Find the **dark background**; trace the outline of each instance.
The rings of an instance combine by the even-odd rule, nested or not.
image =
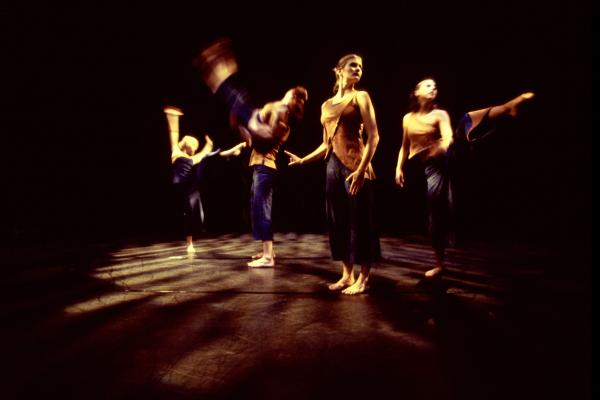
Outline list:
[[[321,143],[320,104],[330,96],[334,80],[332,69],[342,55],[356,51],[364,56],[364,75],[360,86],[369,91],[374,103],[381,139],[373,162],[377,175],[377,204],[382,235],[422,231],[422,201],[394,186],[393,178],[401,137],[401,123],[410,90],[423,76],[432,75],[438,80],[440,106],[448,110],[455,124],[463,111],[506,101],[524,91],[535,91],[535,101],[524,108],[519,119],[496,133],[473,154],[465,199],[470,208],[463,220],[465,237],[500,241],[587,244],[591,234],[591,2],[561,0],[556,2],[526,1],[494,3],[459,2],[415,5],[342,2],[311,4],[295,1],[272,4],[249,2],[244,5],[221,2],[209,6],[200,2],[121,3],[85,2],[80,5],[3,5],[6,22],[3,26],[5,80],[2,107],[4,185],[1,232],[4,244],[181,237],[170,182],[170,151],[162,105],[173,104],[184,108],[183,127],[199,136],[208,131],[218,147],[228,147],[238,141],[227,126],[225,108],[209,94],[190,62],[202,45],[224,33],[232,37],[242,74],[258,104],[281,97],[287,88],[301,83],[309,92],[305,122],[291,137],[286,148],[303,156]],[[216,160],[208,165],[204,191],[208,233],[248,232],[249,173],[246,155],[232,161]],[[282,162],[274,213],[278,231],[324,231],[324,163],[291,170]]]

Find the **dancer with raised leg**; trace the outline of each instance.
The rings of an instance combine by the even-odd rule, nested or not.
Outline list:
[[[427,188],[426,198],[428,214],[428,226],[435,255],[435,265],[424,273],[426,278],[440,277],[445,269],[444,261],[453,203],[453,191],[451,177],[451,163],[456,161],[456,146],[481,140],[494,130],[499,119],[515,117],[522,103],[533,98],[534,94],[530,92],[524,93],[503,104],[469,112],[463,115],[456,131],[453,134],[449,114],[444,110],[439,108],[435,102],[438,92],[437,85],[434,79],[428,77],[418,82],[410,97],[409,112],[403,116],[403,139],[397,162],[395,180],[400,187],[404,187],[406,162],[414,159],[423,170]]]
[[[262,241],[262,252],[255,256],[253,261],[248,262],[248,267],[271,267],[275,265],[274,259],[272,217],[272,204],[273,190],[277,173],[276,158],[281,145],[288,139],[291,128],[297,124],[302,118],[304,113],[304,105],[309,95],[304,87],[296,87],[287,91],[284,97],[280,100],[268,103],[259,111],[259,118],[270,126],[275,126],[283,133],[271,147],[264,149],[253,147],[249,163],[253,170],[253,178],[251,192],[251,212],[252,230],[254,239]],[[241,129],[245,129],[242,125]]]
[[[222,151],[218,149],[213,151],[213,142],[209,136],[205,135],[205,144],[198,153],[199,142],[194,136],[186,135],[179,141],[179,120],[183,113],[178,107],[166,106],[163,110],[167,118],[171,151],[171,161],[173,169],[173,181],[180,203],[184,224],[184,230],[186,238],[186,252],[192,254],[196,252],[193,242],[193,232],[198,230],[204,219],[204,212],[200,195],[197,169],[201,163],[209,157],[216,155],[223,157],[239,156],[242,149],[246,147],[246,143],[242,142],[228,150]]]
[[[232,120],[240,126],[239,130],[244,141],[253,143],[255,147],[261,147],[265,148],[272,147],[286,134],[286,127],[272,124],[262,119],[260,109],[253,104],[247,91],[235,83],[232,77],[238,72],[238,65],[232,49],[231,41],[227,38],[217,40],[201,51],[193,61],[193,65],[200,71],[203,80],[211,92],[225,102],[232,116]]]

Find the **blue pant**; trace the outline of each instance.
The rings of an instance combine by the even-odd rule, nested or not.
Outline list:
[[[264,241],[269,240],[273,240],[272,219],[272,203],[273,189],[277,171],[275,169],[262,165],[255,165],[253,172],[253,179],[251,191],[251,214],[252,230],[254,239]]]
[[[220,97],[226,104],[230,112],[234,114],[238,118],[239,118],[242,124],[247,127],[250,119],[255,108],[252,103],[247,92],[236,85],[231,76],[221,84],[216,93],[217,97]]]
[[[349,194],[349,182],[345,180],[352,172],[342,164],[335,154],[331,153],[327,161],[326,184],[326,207],[331,255],[333,260],[341,261],[363,265],[377,262],[380,257],[380,244],[376,226],[374,193],[371,180],[365,179],[364,184],[358,194],[353,196]]]
[[[424,169],[427,187],[427,192],[428,226],[432,241],[432,245],[438,255],[442,258],[447,244],[452,212],[453,200],[448,167],[449,158],[449,154],[442,154],[425,161],[423,165]]]

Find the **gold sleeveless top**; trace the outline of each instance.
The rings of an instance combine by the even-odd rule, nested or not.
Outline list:
[[[262,153],[253,148],[250,158],[249,166],[260,165],[264,165],[271,168],[276,169],[276,157],[279,150],[282,144],[288,139],[290,132],[289,128],[287,132],[283,138],[266,153]]]
[[[409,159],[430,148],[438,144],[441,139],[441,134],[438,125],[429,121],[424,120],[413,113],[409,114],[410,122],[410,129],[408,129],[407,134],[410,141],[409,155]]]
[[[331,151],[336,155],[343,165],[352,171],[356,170],[361,162],[364,148],[363,133],[363,123],[358,103],[356,97],[358,92],[354,92],[341,102],[334,105],[331,98],[322,104],[321,122],[323,126],[323,140],[327,147],[326,155],[329,155]],[[375,174],[370,162],[365,172],[365,179],[375,179]]]

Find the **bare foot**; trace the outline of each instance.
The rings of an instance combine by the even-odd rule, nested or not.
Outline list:
[[[443,271],[443,268],[441,267],[436,267],[434,268],[429,270],[424,273],[426,274],[424,274],[426,278],[431,278],[440,277]]]
[[[531,99],[536,95],[532,92],[527,92],[518,96],[506,104],[509,110],[508,114],[513,117],[516,117],[518,114],[518,108],[522,103]]]
[[[194,66],[200,69],[203,79],[211,91],[215,93],[221,84],[230,76],[237,72],[237,64],[231,50],[231,41],[225,37],[214,42],[202,51],[193,62]]]
[[[352,295],[354,295],[366,292],[368,289],[368,282],[359,279],[353,284],[342,291],[343,294]]]
[[[275,266],[274,259],[272,258],[261,257],[261,258],[255,260],[247,263],[247,266],[254,268],[258,268],[273,267]]]
[[[171,106],[166,106],[163,108],[163,112],[168,115],[181,116],[183,115],[183,113],[181,109],[177,107]]]
[[[188,254],[192,254],[196,253],[196,251],[193,245],[194,244],[189,244],[186,249],[186,251]]]
[[[336,282],[332,284],[328,285],[328,289],[334,291],[340,290],[350,286],[354,284],[355,282],[353,277],[342,277],[341,279]]]

